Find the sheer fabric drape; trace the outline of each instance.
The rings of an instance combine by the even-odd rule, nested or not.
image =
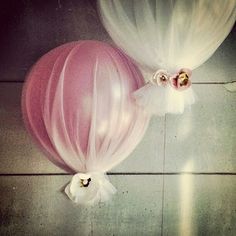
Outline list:
[[[166,70],[170,75],[174,75],[179,72],[182,68],[193,70],[205,62],[215,51],[220,45],[229,33],[235,21],[236,13],[235,8],[236,0],[170,0],[145,0],[141,1],[133,0],[99,0],[99,6],[101,17],[105,27],[115,43],[137,62],[142,70],[146,80],[149,81],[153,74],[159,70]],[[167,113],[182,113],[185,107],[194,103],[195,99],[191,86],[182,91],[180,91],[172,86],[148,86],[135,94],[138,103],[144,106],[152,113],[161,115]]]

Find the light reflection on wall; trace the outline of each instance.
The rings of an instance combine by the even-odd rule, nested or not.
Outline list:
[[[185,111],[185,113],[178,121],[177,131],[177,135],[179,139],[179,141],[182,141],[188,138],[192,130],[193,126],[193,117],[191,113],[190,107],[189,110],[190,111]]]
[[[183,174],[180,178],[180,218],[179,231],[179,235],[184,236],[190,236],[194,235],[194,225],[192,221],[193,217],[193,175],[187,174]],[[186,164],[182,170],[183,172],[190,171],[193,169],[193,161],[190,159]]]

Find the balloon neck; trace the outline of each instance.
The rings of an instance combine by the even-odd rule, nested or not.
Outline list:
[[[112,195],[116,192],[116,190],[109,180],[105,173],[99,172],[89,172],[87,173],[78,173],[73,176],[69,184],[66,186],[65,191],[66,194],[74,203],[79,204],[93,204],[101,202],[104,202],[110,199]]]

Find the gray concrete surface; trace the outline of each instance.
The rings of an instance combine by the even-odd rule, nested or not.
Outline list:
[[[193,87],[198,97],[198,101],[192,107],[181,116],[169,115],[166,116],[166,138],[165,161],[165,170],[179,172],[183,171],[208,172],[236,172],[236,117],[236,93],[231,93],[226,90],[222,84],[195,84]]]
[[[103,236],[107,235],[161,235],[161,230],[162,194],[162,176],[110,176],[112,182],[117,188],[118,192],[110,202],[91,207],[84,207],[73,205],[59,190],[70,180],[70,176],[33,176],[1,177],[0,185],[1,191],[1,235],[51,235],[55,236],[62,235],[85,236],[99,235]],[[150,189],[150,182],[153,187]]]
[[[129,158],[111,171],[116,174],[109,177],[118,191],[111,202],[92,207],[76,207],[59,191],[71,179],[64,172],[49,162],[34,145],[25,130],[21,119],[20,104],[21,90],[26,73],[34,62],[47,51],[65,42],[82,39],[93,39],[112,42],[101,24],[96,11],[96,0],[50,0],[44,1],[10,0],[1,3],[0,14],[0,43],[1,47],[0,60],[0,213],[0,235],[37,235],[41,236],[54,235],[132,236],[167,235],[171,236],[180,235],[210,235],[235,236],[236,191],[235,187],[236,169],[236,127],[235,123],[236,113],[236,95],[225,90],[222,83],[236,80],[235,29],[221,46],[206,63],[194,71],[193,82],[198,84],[192,85],[200,100],[191,109],[180,116],[168,115],[162,118],[153,118],[143,140]],[[190,171],[188,175],[182,174]]]
[[[236,229],[236,213],[235,205],[236,195],[236,180],[235,176],[201,176],[197,175],[193,176],[185,175],[180,176],[171,176],[165,177],[164,198],[163,227],[164,225],[163,235],[193,235],[216,236],[235,235]]]

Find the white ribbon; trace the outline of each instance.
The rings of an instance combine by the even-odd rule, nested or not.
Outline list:
[[[70,183],[66,186],[65,191],[66,194],[74,203],[79,204],[95,204],[99,202],[104,202],[110,199],[112,195],[116,193],[116,189],[115,188],[110,182],[107,177],[104,173],[96,172],[89,172],[87,173],[78,173],[73,176]]]

